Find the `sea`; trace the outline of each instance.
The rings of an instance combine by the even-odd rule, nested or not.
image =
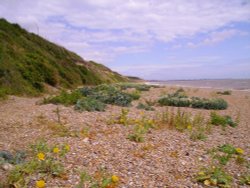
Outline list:
[[[223,89],[228,90],[239,90],[250,91],[250,79],[201,79],[197,80],[175,80],[157,81],[153,80],[151,81],[147,81],[148,84],[163,85],[171,86],[188,87],[207,88]]]

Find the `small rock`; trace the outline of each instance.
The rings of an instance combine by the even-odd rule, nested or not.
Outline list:
[[[3,163],[5,164],[1,164],[3,165],[1,166],[3,170],[8,171],[12,170],[14,167],[13,165],[8,163]]]
[[[89,142],[89,138],[87,137],[83,139],[83,142],[88,143]]]

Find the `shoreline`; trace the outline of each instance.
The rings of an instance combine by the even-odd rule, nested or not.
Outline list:
[[[226,90],[239,91],[243,91],[250,92],[250,79],[241,79],[243,80],[237,79],[227,79],[229,80],[223,79],[225,80],[189,80],[163,81],[146,81],[143,83],[150,85],[168,86],[169,87],[173,86],[180,87],[191,88],[210,89]]]

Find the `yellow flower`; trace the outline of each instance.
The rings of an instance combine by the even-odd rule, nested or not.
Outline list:
[[[150,124],[153,124],[153,121],[152,120],[148,120],[149,125]]]
[[[40,181],[36,181],[36,187],[39,188],[45,188],[45,184],[46,185],[44,180],[38,180]]]
[[[45,154],[40,152],[40,153],[37,154],[37,156],[39,160],[45,160]]]
[[[53,148],[53,153],[59,153],[59,151],[60,151],[58,147],[54,147],[56,148]]]
[[[70,147],[67,143],[64,148],[65,148],[66,151],[69,151],[70,149]]]
[[[197,174],[202,176],[206,174],[202,171]]]
[[[191,130],[192,129],[192,125],[188,125],[187,128],[187,129]]]
[[[244,152],[244,150],[240,148],[236,148],[237,155],[238,154],[243,154]]]
[[[136,119],[135,122],[136,123],[140,123],[140,120]]]
[[[141,110],[140,115],[144,115],[144,111],[142,111]]]
[[[111,178],[112,182],[117,183],[119,181],[119,177],[115,175],[114,174]]]
[[[205,180],[204,182],[204,186],[205,185],[209,186],[211,183],[209,180]]]

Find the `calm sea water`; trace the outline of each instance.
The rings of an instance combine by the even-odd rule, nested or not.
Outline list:
[[[210,88],[228,89],[241,90],[250,90],[250,79],[219,79],[217,80],[179,80],[161,81],[149,81],[148,83],[152,84],[167,85],[171,85],[187,87],[191,87]]]

